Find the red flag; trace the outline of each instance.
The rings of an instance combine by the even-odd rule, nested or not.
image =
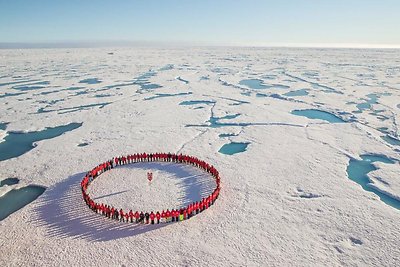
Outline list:
[[[147,179],[151,182],[153,178],[153,173],[149,172],[147,174]]]

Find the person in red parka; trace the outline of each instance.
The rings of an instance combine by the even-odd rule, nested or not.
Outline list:
[[[151,224],[154,224],[155,216],[154,212],[152,211],[151,210],[150,217]]]
[[[134,213],[136,223],[138,223],[140,218],[140,215],[138,211],[136,211],[135,214]]]
[[[113,206],[110,211],[111,211],[111,218],[114,219],[115,219],[115,210]]]
[[[175,211],[176,210],[172,209],[170,214],[171,216],[171,222],[174,222],[175,220]]]
[[[175,211],[175,219],[177,223],[179,220],[180,211],[177,209]]]
[[[163,210],[161,214],[161,222],[164,223],[166,222],[166,214],[164,210]]]
[[[190,219],[192,214],[192,204],[189,204],[187,208],[187,218]]]
[[[133,223],[133,221],[134,215],[132,210],[130,210],[129,214],[130,222]]]
[[[166,222],[169,223],[170,221],[171,211],[170,213],[169,209],[167,209],[165,217],[166,218]]]
[[[188,219],[187,218],[187,210],[185,207],[183,210],[184,220]]]
[[[123,221],[124,219],[124,213],[122,209],[120,209],[119,213],[119,217],[120,219],[118,220]]]

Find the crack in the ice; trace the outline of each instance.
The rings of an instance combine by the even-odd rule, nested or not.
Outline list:
[[[185,147],[187,145],[192,142],[196,139],[204,134],[209,130],[207,129],[203,131],[201,131],[198,133],[193,137],[189,140],[183,144],[182,145],[177,151],[176,154],[179,154]]]
[[[289,74],[285,71],[284,70],[283,74],[293,79],[307,83],[311,85],[326,89],[327,91],[339,94],[344,94],[343,92],[339,91],[336,89],[316,82],[309,81],[300,77]]]

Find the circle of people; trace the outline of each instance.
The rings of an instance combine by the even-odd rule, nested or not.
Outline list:
[[[84,201],[91,210],[108,218],[124,222],[147,224],[154,224],[176,222],[188,219],[210,207],[215,202],[219,195],[220,189],[220,179],[219,172],[211,165],[204,161],[192,156],[179,154],[179,155],[168,153],[152,153],[150,154],[143,153],[117,157],[100,164],[87,173],[81,182],[81,188]],[[89,184],[101,174],[112,169],[117,166],[141,162],[153,162],[155,161],[180,163],[185,164],[189,164],[199,168],[211,174],[214,178],[216,183],[216,187],[208,197],[202,198],[202,200],[193,202],[185,207],[174,209],[168,209],[160,211],[153,211],[149,212],[143,211],[125,211],[103,203],[97,203],[91,199],[87,191]]]

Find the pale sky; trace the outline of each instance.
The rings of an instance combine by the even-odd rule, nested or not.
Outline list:
[[[140,1],[80,0],[57,1],[53,0],[0,0],[0,43],[55,43],[110,42],[117,43],[122,41],[135,42],[173,43],[215,45],[278,46],[282,45],[295,46],[369,46],[400,47],[400,0],[228,0],[144,0]]]

